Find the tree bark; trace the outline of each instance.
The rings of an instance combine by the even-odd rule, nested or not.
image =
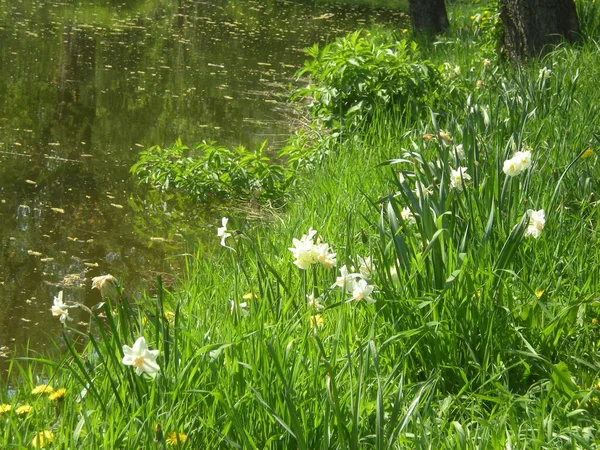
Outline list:
[[[448,28],[449,24],[444,0],[409,0],[409,12],[413,29],[416,34],[437,34],[442,32]]]
[[[504,29],[503,50],[511,59],[521,60],[526,57],[540,54],[550,45],[558,43],[563,39],[572,42],[577,40],[579,28],[574,0],[500,0],[500,14]]]

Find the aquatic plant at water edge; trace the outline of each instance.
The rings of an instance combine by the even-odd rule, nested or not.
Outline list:
[[[154,146],[140,153],[138,161],[130,170],[140,182],[160,191],[178,193],[200,200],[208,201],[212,200],[221,201],[235,200],[280,201],[286,192],[287,185],[293,181],[293,171],[269,155],[266,140],[257,150],[249,150],[242,146],[231,149],[217,145],[213,142],[203,142],[190,149],[178,139],[174,144],[165,148]]]

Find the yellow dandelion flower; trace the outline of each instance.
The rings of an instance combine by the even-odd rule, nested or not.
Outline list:
[[[66,394],[67,392],[65,388],[61,388],[51,393],[48,397],[49,399],[54,401],[55,400],[62,400]]]
[[[17,415],[26,415],[32,411],[32,406],[28,405],[23,405],[16,408],[15,411]]]
[[[242,298],[246,300],[252,299],[256,299],[257,297],[257,295],[251,292],[250,292],[243,295]]]
[[[310,327],[313,328],[321,328],[324,324],[324,320],[322,316],[323,315],[317,314],[316,315],[312,315],[310,318]]]
[[[37,386],[33,389],[31,393],[34,395],[45,394],[50,394],[54,392],[53,386],[49,385],[43,384]]]
[[[597,318],[593,318],[591,321],[592,325],[596,326],[597,324],[598,326],[598,320]]]
[[[535,292],[535,296],[539,299],[542,297],[545,291],[543,290],[539,290]]]
[[[32,447],[37,448],[44,448],[54,440],[54,433],[50,430],[47,430],[40,432],[35,435],[32,441]]]
[[[166,441],[167,445],[172,446],[182,445],[186,442],[187,438],[187,436],[185,433],[172,431],[167,434]]]
[[[588,148],[581,154],[580,158],[582,159],[586,159],[591,157],[595,154],[592,148]]]
[[[11,411],[12,407],[12,405],[8,404],[0,404],[0,414],[3,414]]]

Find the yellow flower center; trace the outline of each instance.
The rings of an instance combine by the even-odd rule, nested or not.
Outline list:
[[[144,359],[142,356],[138,356],[134,359],[133,366],[137,368],[142,367],[144,363]]]

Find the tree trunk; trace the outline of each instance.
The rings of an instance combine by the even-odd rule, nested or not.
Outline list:
[[[449,24],[444,0],[409,0],[409,12],[413,29],[416,34],[437,34],[447,29]]]
[[[545,46],[557,43],[564,39],[573,43],[578,37],[579,27],[574,0],[500,0],[500,14],[504,29],[504,40],[503,45],[505,53],[511,58],[518,60],[539,54],[543,51]]]

